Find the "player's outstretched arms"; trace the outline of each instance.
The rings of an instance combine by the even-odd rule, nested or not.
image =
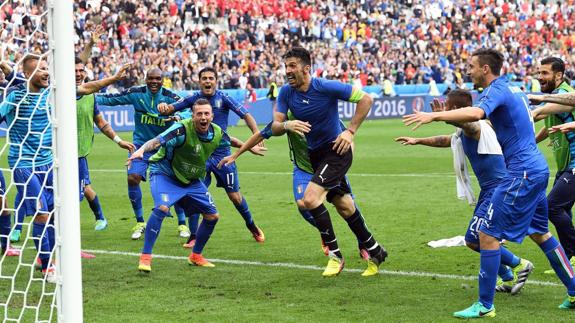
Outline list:
[[[252,135],[246,142],[242,142],[238,139],[233,137],[230,138],[233,147],[240,148],[231,155],[224,158],[218,163],[217,167],[220,168],[225,165],[229,165],[233,163],[238,157],[248,150],[254,154],[263,156],[263,152],[268,150],[265,147],[257,146],[260,141],[264,140],[264,138],[259,132]]]
[[[534,121],[538,121],[544,119],[549,115],[556,114],[564,113],[568,113],[572,112],[574,108],[573,106],[565,105],[554,103],[548,103],[540,107],[538,107],[531,111]]]
[[[436,121],[455,122],[469,122],[481,120],[485,115],[483,109],[475,107],[467,107],[454,110],[439,112],[433,112],[429,113],[425,112],[418,112],[408,115],[403,116],[403,122],[406,126],[415,125],[411,130],[415,130],[424,124]]]
[[[572,93],[550,94],[537,95],[531,94],[526,95],[532,104],[538,104],[544,102],[553,103],[575,107],[575,93],[571,92]]]
[[[131,68],[131,64],[124,64],[119,70],[116,74],[110,77],[95,81],[85,83],[77,87],[77,95],[85,95],[94,93],[100,91],[101,89],[127,77],[129,69]]]
[[[395,141],[400,143],[405,146],[410,145],[423,145],[433,147],[440,147],[446,148],[451,146],[451,141],[452,135],[442,135],[440,136],[436,136],[423,138],[405,137],[399,137],[395,138]]]
[[[550,133],[554,133],[557,132],[566,133],[575,131],[575,122],[568,122],[570,123],[565,123],[560,125],[554,126],[549,129],[548,129]]]
[[[157,137],[148,141],[132,154],[130,156],[127,161],[126,166],[130,167],[132,160],[138,159],[142,159],[145,152],[153,151],[160,147],[161,145],[160,139]]]

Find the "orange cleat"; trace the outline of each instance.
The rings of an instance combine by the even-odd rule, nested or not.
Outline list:
[[[152,255],[150,254],[141,254],[139,262],[138,270],[141,272],[143,272],[147,273],[151,272],[151,267]]]
[[[200,254],[194,253],[192,252],[188,258],[188,264],[203,267],[207,267],[212,268],[210,267],[215,267],[215,265],[211,263]]]

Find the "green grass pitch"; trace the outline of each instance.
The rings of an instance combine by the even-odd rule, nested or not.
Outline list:
[[[308,322],[360,321],[371,322],[452,322],[452,312],[465,308],[477,299],[477,283],[475,279],[479,268],[479,255],[464,247],[431,249],[426,242],[463,234],[474,210],[456,196],[450,149],[437,149],[420,146],[404,147],[392,140],[399,135],[422,136],[453,133],[454,128],[443,123],[426,126],[414,132],[397,120],[365,121],[357,133],[354,161],[349,176],[357,201],[373,234],[388,250],[390,254],[379,276],[367,278],[359,276],[365,265],[360,259],[353,234],[331,206],[329,208],[340,245],[346,261],[346,271],[331,279],[322,278],[321,271],[328,261],[321,251],[319,234],[298,213],[292,195],[291,165],[285,136],[265,142],[269,150],[265,157],[243,155],[238,162],[241,190],[247,200],[256,222],[265,232],[266,242],[260,245],[252,239],[240,216],[220,188],[211,187],[221,218],[204,252],[205,257],[214,260],[216,267],[211,269],[188,266],[185,258],[189,253],[177,235],[177,221],[171,217],[166,219],[154,250],[151,275],[137,272],[138,257],[143,241],[130,240],[131,229],[135,222],[128,198],[125,169],[126,152],[101,135],[96,136],[95,147],[89,158],[93,186],[99,197],[110,227],[101,233],[93,230],[94,219],[86,201],[81,204],[82,249],[95,252],[97,259],[82,260],[85,322],[245,322],[249,321]],[[496,294],[497,320],[503,322],[532,321],[569,322],[575,319],[575,314],[557,309],[566,294],[558,279],[541,273],[550,265],[534,243],[526,241],[521,245],[510,244],[511,250],[533,262],[536,270],[520,295]],[[152,206],[148,183],[142,183],[146,219]],[[244,140],[249,136],[249,129],[241,126],[229,128],[229,134]],[[550,149],[542,143],[541,148],[550,160]],[[552,177],[556,168],[551,164]]]

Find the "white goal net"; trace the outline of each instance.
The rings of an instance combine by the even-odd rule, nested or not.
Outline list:
[[[77,158],[74,71],[72,0],[0,0],[0,172],[0,197],[1,201],[0,224],[0,318],[3,322],[82,322],[82,308]]]

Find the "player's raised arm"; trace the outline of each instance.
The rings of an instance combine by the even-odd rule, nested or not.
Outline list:
[[[131,64],[124,64],[118,71],[115,75],[103,79],[85,83],[77,87],[77,95],[85,95],[94,93],[99,91],[103,88],[108,86],[120,80],[124,79],[128,75],[128,71],[131,67]]]

